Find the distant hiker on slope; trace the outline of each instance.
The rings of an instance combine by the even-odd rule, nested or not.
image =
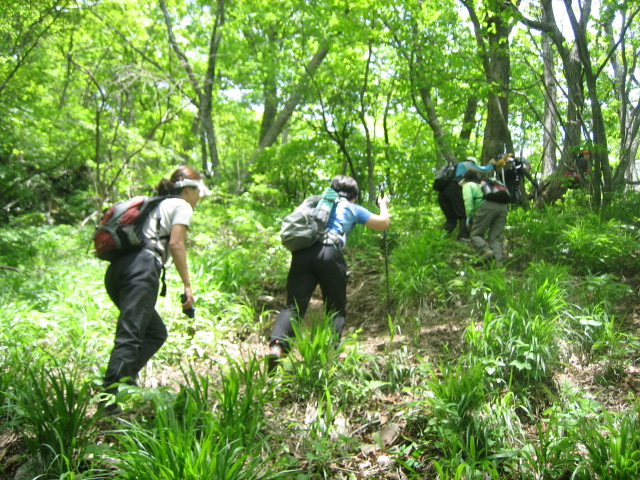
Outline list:
[[[388,212],[389,198],[385,195],[378,199],[380,214],[376,215],[359,205],[355,204],[359,190],[357,183],[352,177],[338,174],[332,181],[330,187],[336,192],[339,199],[333,206],[326,226],[328,231],[324,238],[309,246],[293,252],[287,280],[287,305],[279,314],[270,340],[269,371],[275,368],[279,360],[290,351],[291,346],[289,341],[295,334],[291,323],[304,317],[312,295],[317,285],[321,287],[326,314],[333,315],[333,328],[337,339],[340,338],[346,319],[346,293],[347,269],[342,250],[346,246],[348,234],[358,223],[379,231],[387,230],[391,221]]]
[[[463,175],[468,171],[475,171],[482,175],[486,175],[494,169],[500,168],[506,164],[506,159],[496,160],[492,159],[489,165],[483,166],[479,166],[475,157],[467,157],[466,160],[457,164],[455,176],[448,186],[438,193],[438,203],[445,217],[446,221],[443,228],[450,236],[459,223],[459,228],[458,241],[465,243],[470,243],[470,233],[466,224],[466,218],[465,207],[462,193],[462,189],[459,183],[462,179]]]
[[[502,235],[505,228],[509,205],[505,202],[497,202],[489,199],[483,191],[484,183],[481,176],[477,172],[469,171],[464,174],[460,184],[462,188],[463,195],[467,217],[467,225],[470,230],[470,236],[471,242],[478,252],[481,261],[474,265],[479,266],[493,261],[496,265],[500,265],[503,256],[502,245]],[[485,233],[489,230],[488,240],[484,239]]]

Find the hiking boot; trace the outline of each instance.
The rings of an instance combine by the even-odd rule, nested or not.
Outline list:
[[[118,404],[114,402],[115,403],[106,404],[106,401],[101,401],[98,405],[96,415],[101,416],[113,416],[122,414],[124,411],[120,408]]]
[[[489,249],[486,249],[480,256],[480,260],[481,262],[485,262],[494,258],[493,251]]]
[[[268,355],[267,356],[267,373],[270,374],[275,370],[284,355],[283,351],[281,346],[276,343],[272,346]]]
[[[494,258],[493,252],[489,249],[486,249],[480,256],[479,261],[476,262],[471,265],[475,268],[477,268],[485,266],[493,260]]]

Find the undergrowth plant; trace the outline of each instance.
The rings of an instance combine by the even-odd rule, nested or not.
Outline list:
[[[618,414],[604,411],[595,419],[590,419],[581,426],[578,440],[586,452],[573,477],[582,480],[619,480],[637,478],[640,473],[640,418],[637,407]]]
[[[15,404],[15,421],[22,426],[23,438],[31,456],[31,470],[46,479],[61,478],[88,470],[92,471],[92,478],[101,478],[100,469],[95,467],[92,455],[100,452],[108,447],[95,445],[93,441],[97,429],[95,416],[89,415],[89,409],[93,395],[91,385],[83,380],[76,370],[63,368],[62,366],[48,367],[37,364],[26,370],[26,376],[19,389],[13,390],[10,396]]]
[[[528,385],[548,381],[554,368],[561,360],[560,340],[564,335],[566,327],[563,320],[572,307],[568,299],[572,288],[565,268],[545,263],[530,264],[521,277],[504,278],[504,274],[494,271],[487,274],[480,273],[471,284],[475,284],[470,294],[476,298],[476,310],[483,313],[480,323],[469,323],[466,330],[466,338],[472,353],[485,361],[488,375],[498,384],[521,388]]]
[[[434,396],[425,400],[433,411],[433,415],[424,434],[426,439],[432,441],[438,452],[431,460],[434,466],[442,478],[500,478],[498,472],[512,470],[511,459],[515,454],[511,442],[522,441],[523,436],[517,417],[514,412],[513,396],[508,395],[497,403],[487,403],[492,394],[485,391],[485,366],[481,363],[473,363],[472,357],[462,357],[452,365],[440,364],[439,372],[433,371],[427,386]]]
[[[253,355],[247,358],[237,359],[229,359],[221,378],[221,385],[215,389],[213,395],[216,401],[214,412],[216,418],[219,435],[231,440],[239,440],[241,444],[248,445],[261,437],[261,430],[265,422],[264,409],[267,399],[271,396],[266,383],[266,374],[261,360]]]
[[[238,439],[231,439],[219,435],[214,414],[210,412],[204,413],[197,404],[190,402],[184,405],[179,414],[173,409],[159,409],[156,414],[155,423],[153,427],[135,422],[129,424],[127,429],[118,431],[117,438],[123,449],[118,465],[123,479],[138,479],[163,480],[167,478],[178,478],[186,480],[200,480],[204,478],[212,478],[228,480],[239,480],[265,478],[277,478],[268,464],[273,458],[269,454],[263,459],[261,442],[245,445]]]
[[[391,295],[397,302],[399,311],[410,310],[420,304],[424,297],[441,300],[452,301],[446,288],[447,282],[451,277],[455,276],[455,266],[449,262],[459,245],[444,236],[442,231],[436,230],[426,230],[422,234],[413,236],[394,249],[391,261],[393,272],[390,282]]]
[[[621,274],[637,272],[640,267],[640,260],[635,253],[639,237],[636,229],[622,224],[616,219],[604,219],[601,214],[592,213],[580,217],[572,224],[567,225],[564,229],[559,248],[576,270],[582,273],[606,273]]]
[[[177,296],[182,287],[175,269],[168,267],[169,296],[156,304],[171,333],[165,345],[142,372],[151,388],[129,387],[122,390],[122,405],[130,409],[117,419],[94,419],[94,391],[107,360],[118,312],[104,291],[103,278],[106,266],[88,253],[89,232],[66,227],[22,227],[0,235],[0,264],[13,268],[0,270],[0,432],[21,432],[20,473],[42,478],[202,479],[334,478],[370,474],[356,462],[370,462],[371,478],[508,479],[539,480],[633,478],[638,477],[638,409],[636,399],[618,397],[615,411],[591,397],[581,385],[560,382],[579,362],[584,381],[621,389],[631,363],[637,361],[640,342],[624,314],[637,300],[629,275],[637,275],[637,197],[632,204],[595,213],[565,205],[541,210],[512,209],[505,232],[505,262],[501,268],[473,268],[473,250],[441,235],[439,216],[412,207],[395,216],[388,247],[394,315],[381,320],[382,337],[358,344],[361,331],[345,336],[342,346],[332,334],[330,317],[319,315],[297,326],[292,351],[273,377],[266,377],[261,351],[269,315],[256,299],[261,294],[282,298],[289,255],[277,242],[279,211],[255,212],[249,198],[223,198],[225,203],[199,207],[189,233],[189,261],[196,300],[196,318],[183,316]],[[353,251],[345,251],[351,269],[366,272],[380,288],[369,304],[385,310],[383,235],[360,228],[348,239]],[[465,338],[461,356],[432,365],[431,334],[460,336],[460,324]],[[393,446],[382,445],[379,432],[383,418],[406,419],[408,424]],[[232,359],[224,350],[239,338],[257,352]],[[188,364],[177,392],[171,384],[171,373]],[[374,459],[383,453],[398,462],[385,470]],[[357,451],[362,443],[379,443],[375,455]],[[263,191],[265,202],[279,201],[274,192]],[[344,361],[336,358],[347,347]]]
[[[264,433],[264,406],[269,395],[261,360],[253,357],[243,360],[229,359],[229,363],[223,370],[219,386],[208,376],[196,373],[192,368],[185,372],[185,380],[179,392],[173,395],[162,393],[152,398],[155,404],[155,417],[145,422],[133,421],[117,432],[117,439],[124,449],[118,459],[125,478],[144,478],[157,479],[174,478],[189,479],[216,478],[233,480],[278,478],[279,474],[274,466],[277,462],[277,449],[269,448],[269,438]]]
[[[288,388],[288,392],[298,398],[305,399],[332,389],[337,380],[336,375],[337,368],[336,363],[341,347],[333,329],[333,315],[311,315],[309,328],[304,327],[300,321],[293,321],[294,338],[291,343],[296,347],[284,362],[285,372],[282,377]]]
[[[558,421],[558,417],[552,414],[535,425],[535,438],[522,447],[521,458],[519,469],[521,473],[521,478],[535,480],[542,478],[556,479],[568,478],[575,470],[580,458],[576,448],[576,436],[573,431],[569,431]]]
[[[504,236],[512,257],[511,263],[517,268],[532,262],[536,262],[554,257],[556,253],[555,246],[562,234],[560,227],[573,219],[573,215],[556,207],[546,207],[542,209],[533,209],[527,210],[520,208],[510,210]],[[558,221],[548,222],[548,218],[553,218]]]

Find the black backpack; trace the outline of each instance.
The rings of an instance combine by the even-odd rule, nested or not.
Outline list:
[[[445,189],[449,184],[453,182],[456,176],[457,163],[447,163],[437,171],[433,184],[433,188],[437,191],[441,191]]]
[[[490,201],[498,203],[510,203],[511,199],[510,193],[504,182],[504,170],[502,173],[502,178],[503,182],[501,182],[496,178],[488,178],[481,183],[481,189],[483,193],[484,199]]]

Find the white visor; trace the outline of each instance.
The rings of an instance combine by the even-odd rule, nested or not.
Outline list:
[[[178,189],[186,187],[193,187],[198,188],[200,197],[203,197],[211,195],[211,191],[207,188],[202,180],[186,179],[174,183],[174,188]]]

